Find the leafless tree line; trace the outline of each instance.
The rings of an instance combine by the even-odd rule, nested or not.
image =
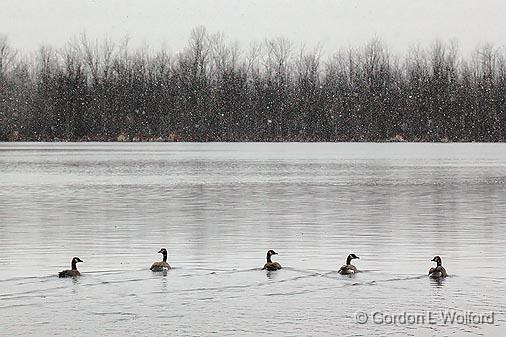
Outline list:
[[[58,50],[46,46],[29,55],[22,55],[11,48],[6,36],[0,36],[0,140],[172,140],[195,141],[375,141],[398,140],[423,141],[506,141],[506,53],[489,45],[478,48],[468,60],[460,56],[456,43],[435,42],[428,48],[414,48],[404,57],[393,56],[380,40],[374,39],[361,48],[340,51],[331,57],[323,57],[321,49],[296,49],[287,39],[279,38],[252,45],[247,51],[240,49],[237,43],[227,41],[222,34],[210,34],[200,26],[192,32],[185,50],[175,54],[130,48],[128,38],[117,44],[109,40],[92,41],[83,34]]]

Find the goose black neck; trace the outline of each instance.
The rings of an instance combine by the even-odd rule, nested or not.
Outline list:
[[[167,252],[162,252],[163,256],[163,262],[166,262],[167,260]]]
[[[267,261],[268,263],[272,263],[271,256],[271,254],[267,253]]]
[[[441,260],[437,260],[436,262],[438,267],[441,266],[442,266],[442,264]]]
[[[351,263],[351,261],[352,259],[350,255],[347,257],[346,264],[346,265],[350,265]]]
[[[71,269],[73,270],[77,270],[77,262],[74,260],[72,260],[71,265]]]

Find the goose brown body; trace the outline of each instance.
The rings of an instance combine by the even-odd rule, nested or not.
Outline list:
[[[269,250],[267,253],[267,261],[264,266],[263,268],[264,270],[273,271],[277,270],[282,269],[282,266],[277,262],[273,262],[271,258],[272,255],[277,255],[279,254],[272,250]]]
[[[73,277],[77,277],[81,275],[79,271],[77,269],[77,263],[79,262],[83,262],[80,258],[76,257],[74,257],[71,262],[71,269],[69,270],[64,270],[58,273],[59,278]]]
[[[359,257],[354,254],[349,254],[346,261],[346,264],[342,266],[341,267],[338,272],[339,274],[346,275],[354,274],[354,273],[358,272],[357,268],[353,265],[351,263],[352,260],[355,259],[359,259]]]
[[[163,248],[157,253],[161,253],[163,256],[163,260],[159,262],[154,262],[150,268],[151,271],[156,272],[165,271],[171,269],[171,267],[167,262],[167,250],[164,248]]]
[[[438,263],[436,267],[430,267],[428,275],[432,278],[444,278],[448,276],[448,275],[445,269],[442,265],[442,261],[440,257],[439,256],[435,256],[431,261]]]

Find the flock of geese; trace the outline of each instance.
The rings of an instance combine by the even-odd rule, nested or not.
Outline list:
[[[435,256],[431,261],[435,262],[437,265],[429,270],[428,276],[438,279],[447,277],[447,273],[445,269],[442,265],[442,261],[440,256]],[[162,254],[163,258],[162,261],[154,262],[150,268],[151,271],[156,272],[168,271],[171,267],[167,261],[167,250],[163,248],[157,252]],[[346,275],[351,275],[357,273],[358,269],[353,265],[351,263],[353,259],[359,259],[359,257],[352,253],[347,256],[346,263],[338,271],[339,274]],[[80,276],[80,272],[77,269],[77,263],[83,262],[80,258],[74,257],[71,262],[71,269],[62,271],[57,275],[61,278],[70,277],[76,277]],[[267,261],[262,269],[262,270],[273,271],[282,269],[282,266],[277,262],[272,261],[272,255],[279,255],[273,250],[269,250],[266,257]]]

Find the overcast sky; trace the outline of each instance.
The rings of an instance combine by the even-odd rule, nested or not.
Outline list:
[[[7,35],[11,44],[19,49],[32,50],[43,44],[49,44],[59,47],[71,38],[85,31],[91,38],[101,38],[105,36],[118,40],[127,33],[137,45],[144,42],[155,49],[165,45],[175,52],[184,47],[190,32],[195,26],[203,25],[211,32],[223,32],[230,39],[238,40],[242,46],[248,46],[250,42],[281,36],[288,38],[297,45],[304,43],[310,46],[320,43],[325,46],[325,51],[333,51],[343,47],[359,45],[374,37],[381,37],[394,51],[403,52],[412,44],[426,45],[435,39],[447,40],[457,38],[464,53],[487,41],[501,47],[506,45],[506,1],[501,0],[249,0],[72,0],[0,0],[0,32]]]

